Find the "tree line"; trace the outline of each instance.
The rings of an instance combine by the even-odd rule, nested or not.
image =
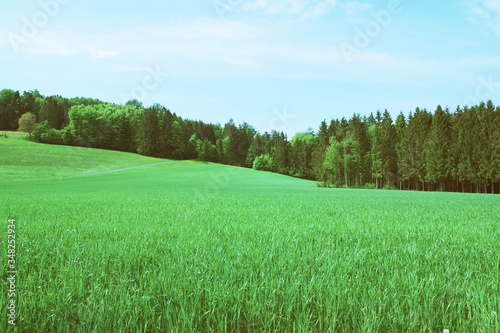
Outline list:
[[[182,118],[159,104],[146,108],[138,100],[130,100],[124,106],[86,98],[64,98],[60,96],[43,96],[37,91],[19,92],[6,89],[0,92],[0,130],[16,130],[33,122],[32,135],[37,142],[136,152],[148,156],[177,159],[194,159],[264,170],[317,181],[319,185],[327,187],[382,188],[405,190],[500,193],[500,108],[490,101],[474,106],[457,107],[454,111],[438,106],[433,112],[418,108],[406,116],[401,112],[394,121],[387,110],[364,116],[354,113],[350,119],[322,120],[318,131],[310,130],[295,134],[290,141],[285,133],[276,131],[260,133],[247,123],[237,125],[231,120],[223,126],[219,124],[210,124]]]

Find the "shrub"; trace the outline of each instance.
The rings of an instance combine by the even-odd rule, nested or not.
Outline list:
[[[59,145],[63,144],[63,138],[61,133],[62,132],[53,128],[50,128],[47,132],[42,134],[41,137],[41,142],[49,144],[57,144]]]
[[[257,170],[268,171],[272,171],[273,169],[273,160],[268,154],[264,154],[259,156],[254,160],[253,165],[253,169]]]
[[[76,145],[76,143],[82,138],[79,138],[76,134],[75,128],[71,126],[67,126],[61,130],[62,140],[65,145]]]
[[[34,129],[32,133],[33,136],[36,142],[42,142],[41,139],[42,134],[46,133],[50,127],[47,120],[45,120],[37,125]]]
[[[50,127],[47,120],[46,120],[41,123],[37,125],[33,131],[33,136],[37,142],[45,143],[50,144],[63,144],[63,138],[61,133],[62,132]]]

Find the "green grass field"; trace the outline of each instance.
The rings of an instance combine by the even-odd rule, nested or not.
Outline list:
[[[494,195],[335,189],[319,188],[312,182],[264,172],[200,162],[186,161],[104,174],[81,176],[89,173],[162,162],[156,159],[123,153],[70,147],[41,145],[15,135],[7,139],[0,138],[0,208],[2,257],[1,330],[24,332],[432,332],[500,332],[500,197]],[[16,219],[16,288],[17,300],[15,329],[7,323],[7,219]]]

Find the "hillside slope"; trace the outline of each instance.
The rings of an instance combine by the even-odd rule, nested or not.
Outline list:
[[[0,180],[64,177],[137,166],[164,162],[169,160],[148,157],[137,154],[114,151],[77,147],[41,144],[29,140],[27,134],[15,132],[7,132],[8,138],[0,135]]]
[[[0,181],[0,217],[6,241],[9,218],[15,221],[15,268],[19,275],[17,313],[20,331],[33,332],[45,331],[222,332],[359,332],[440,332],[444,330],[498,332],[499,326],[498,278],[500,266],[498,223],[500,219],[498,196],[451,193],[338,189],[319,188],[312,182],[271,173],[195,161],[185,161],[117,172],[83,176],[90,171],[121,168],[137,164],[149,164],[155,160],[132,154],[39,145],[13,138],[0,141],[3,162],[0,173],[5,176],[7,168],[15,179]],[[7,297],[0,297],[0,316],[7,317]],[[54,172],[63,160],[66,165],[64,177]],[[0,241],[0,253],[7,253],[7,242]],[[2,268],[6,282],[8,267],[4,259]],[[6,320],[0,330],[7,331]]]

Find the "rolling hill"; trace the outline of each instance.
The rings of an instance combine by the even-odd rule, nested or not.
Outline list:
[[[498,331],[500,254],[499,201],[496,196],[449,193],[434,193],[317,188],[312,182],[276,174],[197,161],[167,161],[132,154],[72,147],[41,145],[14,136],[0,139],[1,162],[0,167],[0,217],[7,231],[8,220],[15,220],[15,255],[18,331],[102,331],[171,332],[328,331]],[[0,298],[1,315],[6,318],[8,298]],[[155,165],[109,173],[88,175],[92,173],[148,165]],[[2,261],[2,282],[7,279],[7,261]],[[2,251],[7,254],[7,243],[2,241]],[[3,321],[2,328],[13,330]]]

